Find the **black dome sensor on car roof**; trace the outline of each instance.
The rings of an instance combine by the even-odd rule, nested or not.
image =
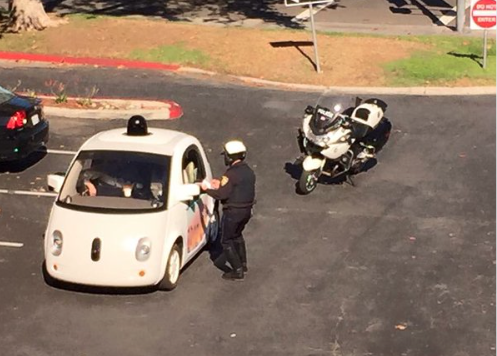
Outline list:
[[[131,117],[128,121],[127,130],[127,135],[132,136],[143,136],[148,135],[148,129],[146,120],[143,116],[137,115],[136,115]]]

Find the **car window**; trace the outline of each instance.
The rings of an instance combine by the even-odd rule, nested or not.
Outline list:
[[[183,184],[191,184],[199,182],[206,178],[205,167],[202,158],[198,149],[196,146],[192,145],[185,152],[183,156],[182,164]]]
[[[121,151],[82,151],[75,160],[68,173],[59,198],[59,202],[74,207],[101,209],[134,210],[142,210],[157,209],[165,207],[167,200],[168,186],[171,157],[146,153]]]
[[[14,97],[15,95],[9,91],[5,89],[2,87],[0,87],[0,104],[8,101]]]

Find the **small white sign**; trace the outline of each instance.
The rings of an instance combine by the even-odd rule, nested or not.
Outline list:
[[[304,6],[322,4],[328,4],[333,3],[336,1],[334,0],[285,0],[285,6],[287,7]]]

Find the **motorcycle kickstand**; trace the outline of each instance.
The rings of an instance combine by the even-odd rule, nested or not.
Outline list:
[[[352,187],[356,187],[356,185],[350,174],[347,174],[346,177],[347,184],[348,182]]]

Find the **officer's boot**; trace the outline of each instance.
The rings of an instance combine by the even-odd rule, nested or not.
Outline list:
[[[247,258],[246,245],[244,240],[243,239],[240,241],[235,242],[235,244],[236,250],[242,264],[242,266],[244,273],[247,273],[248,271],[247,262]]]
[[[225,251],[228,262],[231,264],[233,270],[229,272],[224,273],[222,277],[223,279],[232,280],[244,280],[244,274],[242,265],[238,255],[235,251],[233,242],[231,242],[225,246]]]

